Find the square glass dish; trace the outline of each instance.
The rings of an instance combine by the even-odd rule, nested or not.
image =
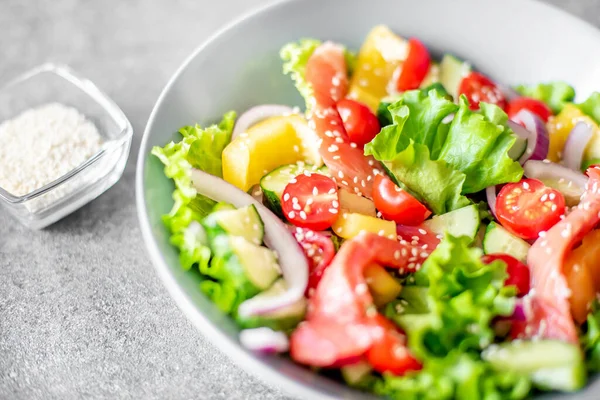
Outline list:
[[[41,229],[59,220],[99,196],[117,182],[121,177],[129,154],[133,131],[130,123],[119,107],[90,81],[78,76],[67,66],[51,64],[44,64],[16,78],[0,88],[0,123],[15,117],[28,109],[34,108],[50,103],[59,103],[76,109],[95,125],[103,141],[98,151],[77,167],[49,183],[29,193],[19,196],[15,195],[0,186],[0,204],[23,224],[32,229]]]

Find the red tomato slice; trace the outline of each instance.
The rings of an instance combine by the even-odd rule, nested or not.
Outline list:
[[[484,102],[494,104],[505,110],[507,104],[505,98],[494,82],[482,74],[476,72],[472,72],[462,80],[459,87],[459,95],[465,95],[469,101],[471,111],[472,110],[479,110],[479,102]]]
[[[507,286],[515,286],[517,290],[517,296],[525,296],[530,291],[530,272],[527,266],[508,254],[489,254],[482,257],[482,263],[489,264],[494,261],[499,260],[503,261],[506,265],[506,269],[508,276],[504,283]]]
[[[326,42],[315,49],[307,63],[305,71],[305,79],[311,84],[316,103],[326,107],[334,105],[339,101],[345,97],[348,89],[348,81],[346,64],[344,56],[344,50],[342,46],[330,42]]]
[[[373,344],[367,353],[367,359],[376,371],[383,373],[390,373],[396,375],[403,375],[409,371],[419,371],[422,367],[421,363],[412,356],[408,350],[406,344],[406,335],[399,330],[395,325],[381,315],[377,315],[379,325],[386,328],[381,338],[375,340]]]
[[[519,97],[509,101],[506,111],[510,119],[514,120],[516,122],[520,122],[515,119],[515,117],[521,110],[525,109],[535,114],[541,118],[545,123],[553,114],[550,108],[544,103],[538,100],[526,97]]]
[[[565,212],[565,199],[561,192],[545,186],[541,181],[533,179],[524,179],[520,182],[506,184],[500,191],[497,198],[496,209],[497,218],[504,227],[520,237],[526,239],[536,239],[541,231],[546,231],[556,224]]]
[[[378,364],[373,366],[379,371],[399,371],[398,364],[407,356],[406,365],[414,365],[408,358],[414,359],[408,351],[403,352],[397,349],[403,342],[397,339],[390,348],[386,346],[386,336],[398,331],[397,327],[378,314],[364,277],[364,270],[372,264],[379,264],[405,272],[416,271],[416,266],[408,261],[416,247],[366,232],[344,243],[324,275],[314,294],[310,299],[306,320],[293,332],[290,342],[290,352],[292,359],[303,364],[322,367],[330,367],[355,362],[375,347],[371,356]]]
[[[375,206],[385,219],[392,220],[399,224],[415,226],[420,224],[432,214],[426,207],[410,194],[396,185],[386,176],[380,174],[374,177],[373,199]]]
[[[419,248],[421,253],[429,254],[435,250],[440,242],[441,237],[430,231],[425,226],[413,226],[397,225],[396,229],[399,240],[404,241]]]
[[[320,174],[313,174],[305,172],[292,180],[286,187],[283,193],[282,200],[282,209],[285,216],[288,221],[297,226],[317,230],[324,230],[329,228],[337,220],[339,213],[339,200],[337,192],[337,185],[332,179]]]
[[[600,168],[588,168],[587,173],[590,178],[587,183],[586,190],[579,205],[535,242],[529,251],[527,260],[531,273],[532,290],[536,290],[534,300],[540,304],[540,311],[529,321],[525,330],[526,337],[538,337],[562,340],[578,344],[578,336],[570,310],[570,290],[564,275],[563,266],[567,252],[576,244],[600,222]]]
[[[302,248],[309,262],[309,280],[306,292],[306,296],[311,296],[320,281],[323,274],[331,262],[335,254],[335,249],[331,238],[321,233],[306,228],[294,227],[293,232],[296,239]]]
[[[422,42],[415,38],[411,38],[409,41],[409,51],[406,61],[398,68],[401,68],[400,74],[397,81],[397,91],[403,91],[417,89],[427,75],[430,65],[430,56],[427,48]]]
[[[337,109],[341,117],[345,129],[350,141],[362,146],[372,140],[380,131],[381,127],[377,118],[366,105],[351,99],[342,99],[337,104]]]
[[[338,46],[323,44],[312,54],[307,63],[307,81],[313,88],[315,95],[315,105],[311,111],[309,125],[317,134],[321,140],[319,151],[333,178],[342,187],[348,188],[352,192],[371,198],[373,177],[382,170],[381,165],[372,156],[365,156],[358,144],[350,141],[339,113],[335,105],[346,94],[347,84],[346,67],[342,49]],[[336,78],[342,76],[339,83]]]

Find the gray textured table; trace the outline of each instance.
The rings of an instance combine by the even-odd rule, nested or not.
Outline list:
[[[195,330],[176,307],[157,278],[146,254],[139,231],[134,201],[134,168],[143,129],[152,106],[168,78],[187,55],[211,33],[231,19],[266,1],[262,0],[241,0],[217,2],[206,0],[106,0],[102,1],[80,0],[0,0],[0,80],[4,80],[47,60],[67,63],[94,81],[121,106],[131,121],[135,132],[131,156],[122,180],[108,192],[72,215],[41,232],[29,232],[0,210],[0,399],[80,398],[267,399],[285,399],[281,392],[269,388],[234,365]],[[600,0],[550,0],[556,4],[600,27]]]

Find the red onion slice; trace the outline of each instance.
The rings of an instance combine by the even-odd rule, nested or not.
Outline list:
[[[285,115],[294,113],[294,111],[291,107],[284,105],[266,104],[253,107],[242,114],[236,122],[232,135],[232,140],[239,136],[242,133],[247,131],[252,126],[263,120],[271,117]]]
[[[559,164],[544,161],[530,160],[524,164],[524,175],[529,178],[538,179],[548,186],[560,191],[565,197],[566,202],[568,206],[578,205],[581,197],[585,191],[585,186],[588,180],[587,176],[578,171],[575,171]]]
[[[497,195],[496,190],[496,186],[491,186],[487,188],[486,189],[486,194],[488,205],[492,214],[493,214],[494,218],[496,218],[496,199]]]
[[[546,158],[549,150],[549,137],[548,132],[544,123],[538,116],[526,110],[522,110],[514,117],[514,122],[510,123],[511,128],[516,131],[517,127],[515,122],[522,122],[529,134],[526,151],[518,161],[522,164],[529,160],[542,160]]]
[[[247,329],[240,331],[240,343],[246,348],[252,351],[267,353],[279,353],[286,352],[289,348],[289,341],[286,335],[280,331],[274,331],[269,328],[261,327],[262,328]]]
[[[280,297],[259,298],[252,298],[245,301],[239,306],[238,313],[245,317],[268,313],[290,305],[294,303],[304,296],[308,281],[308,263],[302,251],[293,235],[279,218],[263,205],[247,193],[219,178],[197,169],[192,169],[191,178],[197,192],[216,201],[223,201],[238,207],[254,205],[263,220],[265,232],[265,242],[269,248],[275,251],[278,256],[281,269],[288,288]]]
[[[563,151],[563,161],[565,166],[576,171],[580,171],[584,152],[589,142],[593,135],[593,129],[586,123],[582,121],[576,124],[569,134]]]

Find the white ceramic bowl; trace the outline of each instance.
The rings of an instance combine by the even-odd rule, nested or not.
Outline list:
[[[376,24],[386,24],[404,37],[417,36],[437,55],[447,51],[467,60],[498,81],[509,84],[561,79],[573,84],[581,98],[600,88],[600,32],[591,26],[553,7],[531,0],[484,1],[480,0],[380,0],[369,2],[358,0],[286,0],[263,8],[231,24],[204,43],[184,62],[163,91],[150,117],[140,149],[137,176],[137,201],[140,224],[149,253],[159,275],[179,306],[200,331],[233,359],[249,371],[297,396],[313,400],[336,399],[374,399],[369,396],[315,374],[279,356],[259,357],[240,347],[235,324],[220,312],[198,289],[198,277],[180,269],[176,251],[169,243],[161,218],[171,207],[172,183],[164,176],[162,165],[150,153],[152,146],[165,144],[174,138],[178,127],[198,122],[204,124],[218,121],[225,111],[233,109],[239,112],[260,103],[277,103],[301,105],[301,100],[288,77],[282,75],[278,51],[284,43],[304,37],[336,40],[356,50],[370,29]],[[594,381],[581,393],[571,398],[597,400],[600,383]]]

